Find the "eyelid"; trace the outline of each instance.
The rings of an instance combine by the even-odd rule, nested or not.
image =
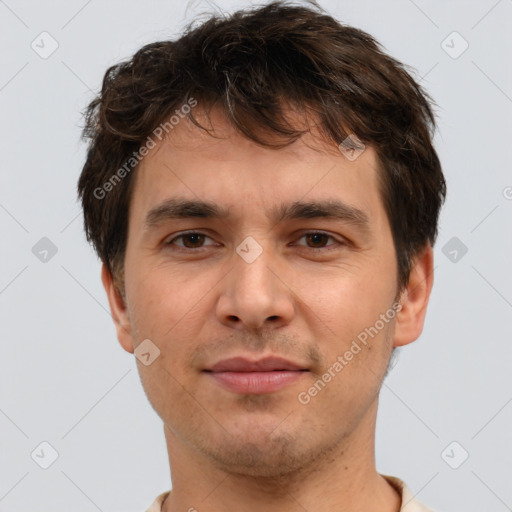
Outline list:
[[[179,245],[172,243],[175,241],[188,235],[196,234],[201,235],[212,240],[214,239],[208,235],[200,231],[196,230],[190,230],[188,231],[181,232],[175,235],[170,239],[164,242],[164,246],[171,245],[175,245],[178,247],[188,251],[197,251],[203,248],[205,246],[193,249],[189,248]],[[209,244],[212,245],[214,244]]]
[[[336,243],[328,245],[324,247],[317,248],[313,247],[308,247],[307,245],[297,244],[302,247],[316,251],[329,250],[335,249],[340,246],[347,245],[347,241],[342,238],[341,240],[336,237],[328,232],[320,230],[308,230],[301,233],[297,240],[299,240],[308,235],[315,234],[319,234],[324,235],[333,240]]]
[[[307,245],[297,244],[296,245],[316,252],[332,250],[348,244],[347,240],[343,239],[340,240],[336,237],[328,232],[320,230],[306,230],[301,232],[297,240],[301,239],[308,235],[315,234],[319,234],[324,235],[336,242],[323,247],[308,247]],[[177,234],[167,241],[164,241],[164,246],[172,245],[190,253],[192,251],[197,252],[209,246],[202,246],[195,248],[189,248],[174,243],[175,241],[188,235],[197,234],[213,240],[210,236],[203,232],[196,230],[188,230]],[[211,246],[216,244],[208,244]]]

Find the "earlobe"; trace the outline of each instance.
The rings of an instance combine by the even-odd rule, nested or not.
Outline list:
[[[118,341],[125,350],[130,353],[134,353],[134,348],[133,339],[131,333],[131,325],[129,315],[124,301],[115,285],[113,277],[105,264],[102,264],[101,277],[102,281],[109,303],[112,318],[116,329]]]
[[[402,292],[400,300],[401,308],[396,317],[394,337],[394,347],[406,345],[416,340],[422,332],[429,299],[433,284],[433,251],[431,246],[427,245],[415,258],[407,286]]]

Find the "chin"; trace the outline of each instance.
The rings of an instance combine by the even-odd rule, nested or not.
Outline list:
[[[281,438],[260,443],[248,442],[244,444],[236,443],[230,443],[230,447],[222,450],[215,449],[210,452],[210,456],[222,470],[228,473],[253,477],[270,478],[282,477],[298,471],[304,463],[303,459],[294,447],[296,443]]]
[[[311,472],[315,466],[315,462],[324,458],[326,454],[334,447],[323,440],[317,444],[313,443],[310,436],[301,437],[289,432],[262,432],[257,432],[253,430],[226,436],[221,442],[209,443],[203,443],[197,447],[202,454],[221,470],[229,474],[265,479],[270,478],[287,478],[306,472]]]

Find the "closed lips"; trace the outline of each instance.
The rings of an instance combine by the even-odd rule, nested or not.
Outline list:
[[[284,371],[309,371],[305,367],[291,361],[277,357],[270,357],[255,361],[252,361],[242,357],[236,357],[220,361],[204,371],[207,371],[216,373],[221,372],[261,372]]]

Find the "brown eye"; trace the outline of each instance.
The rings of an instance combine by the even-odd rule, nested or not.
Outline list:
[[[205,236],[201,234],[197,233],[193,233],[191,234],[183,235],[182,238],[185,246],[189,248],[196,248],[201,246],[204,241]]]
[[[210,237],[198,232],[191,232],[187,233],[184,233],[174,238],[165,244],[168,245],[175,245],[181,248],[190,249],[198,249],[203,247],[206,239],[210,239]],[[177,240],[181,240],[183,243],[176,243]]]
[[[301,236],[299,240],[305,239],[306,243],[304,244],[300,243],[297,245],[304,247],[312,249],[323,249],[327,250],[334,249],[338,247],[344,243],[338,241],[332,236],[326,233],[322,232],[310,232]],[[335,242],[328,244],[329,238]]]
[[[327,235],[323,233],[312,233],[305,235],[308,242],[310,244],[315,248],[317,248],[320,246],[324,246],[327,242],[330,237]]]

